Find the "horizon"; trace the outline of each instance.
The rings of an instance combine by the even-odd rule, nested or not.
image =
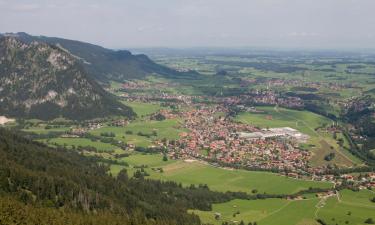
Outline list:
[[[123,1],[114,0],[104,2],[83,0],[78,2],[70,1],[64,2],[40,0],[19,0],[15,1],[5,0],[0,0],[0,22],[1,32],[24,32],[35,35],[51,36],[83,41],[114,49],[145,48],[189,48],[204,47],[227,48],[252,48],[334,50],[360,50],[375,49],[375,31],[369,28],[375,26],[375,18],[372,13],[375,2],[370,0],[357,1],[349,0],[333,0],[329,1],[317,0],[255,0],[250,2],[243,0],[239,0],[228,2],[224,0],[203,0],[183,1],[161,0],[156,3],[144,0],[134,2],[129,0]]]
[[[58,38],[86,43],[113,50],[128,50],[132,52],[140,50],[147,50],[144,52],[140,52],[137,54],[143,54],[151,50],[164,50],[181,51],[202,50],[208,50],[217,51],[218,54],[223,53],[222,51],[246,51],[253,50],[251,51],[272,52],[304,52],[317,53],[321,52],[344,53],[367,54],[375,54],[375,47],[371,48],[323,48],[301,47],[289,47],[267,46],[139,46],[134,46],[114,48],[104,46],[100,44],[72,38],[53,35],[44,35],[28,33],[23,31],[9,32],[5,32],[1,31],[0,35],[14,35],[22,33],[35,37],[39,37]]]

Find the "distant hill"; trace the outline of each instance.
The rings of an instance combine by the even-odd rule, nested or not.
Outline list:
[[[33,41],[26,41],[14,36],[2,36],[0,39],[0,114],[12,117],[20,117],[46,119],[51,119],[62,116],[69,119],[78,120],[89,119],[111,115],[119,115],[133,117],[134,113],[130,108],[118,102],[115,97],[106,92],[97,82],[90,78],[77,58],[59,47],[44,43]]]
[[[180,72],[158,64],[149,59],[147,56],[142,54],[138,55],[134,55],[125,50],[119,50],[117,51],[105,48],[95,45],[83,42],[54,37],[36,36],[32,36],[25,33],[14,33],[5,35],[16,37],[21,40],[28,43],[35,41],[43,42],[59,46],[66,51],[69,52],[79,60],[85,68],[90,76],[100,82],[107,82],[111,80],[120,81],[137,78],[137,79],[141,79],[148,75],[153,74],[172,79],[193,79],[197,78],[199,74],[195,71],[185,72]]]

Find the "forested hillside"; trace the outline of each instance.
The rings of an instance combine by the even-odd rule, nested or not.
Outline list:
[[[129,179],[126,170],[121,171],[117,178],[108,175],[108,168],[105,162],[100,162],[95,158],[85,157],[75,152],[63,149],[51,149],[42,145],[28,140],[4,129],[0,129],[0,190],[0,224],[136,224],[200,224],[199,217],[187,213],[187,209],[211,210],[211,203],[223,202],[232,199],[235,194],[226,194],[209,191],[207,186],[184,188],[173,182],[164,183],[160,181],[146,180],[141,177]]]

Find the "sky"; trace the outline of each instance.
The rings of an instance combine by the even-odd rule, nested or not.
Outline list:
[[[159,47],[232,47],[302,48],[323,49],[375,49],[375,0],[59,0],[0,0],[0,33],[11,32],[25,32],[35,35],[40,35],[60,37],[84,41],[112,48]]]

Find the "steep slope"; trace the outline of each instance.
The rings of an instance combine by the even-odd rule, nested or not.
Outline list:
[[[225,202],[235,198],[234,194],[213,192],[206,187],[184,188],[173,182],[164,182],[139,178],[128,178],[126,170],[122,170],[116,179],[108,174],[109,167],[106,161],[98,158],[86,157],[74,151],[61,148],[56,150],[23,138],[17,134],[0,128],[0,224],[93,224],[130,224],[139,225],[143,224],[164,225],[173,224],[178,225],[189,224],[200,224],[199,218],[195,215],[186,213],[188,209],[211,210],[211,203]]]
[[[111,80],[122,81],[129,79],[141,79],[148,75],[152,74],[168,78],[177,79],[196,79],[199,74],[193,71],[187,72],[179,72],[164,66],[155,63],[145,55],[134,55],[125,50],[120,50],[116,51],[108,49],[95,45],[83,42],[53,37],[37,36],[32,36],[25,33],[18,33],[14,34],[5,34],[8,36],[14,36],[25,42],[30,43],[33,41],[43,42],[59,46],[66,51],[76,56],[91,76],[98,81],[103,82],[107,82]]]
[[[115,100],[115,98],[106,92],[93,80],[89,78],[81,65],[75,57],[56,46],[38,42],[24,42],[14,37],[5,36],[0,38],[0,114],[15,117],[24,117],[44,119],[50,119],[62,116],[67,118],[76,120],[89,119],[111,115],[120,115],[132,117],[134,114],[132,110]]]

